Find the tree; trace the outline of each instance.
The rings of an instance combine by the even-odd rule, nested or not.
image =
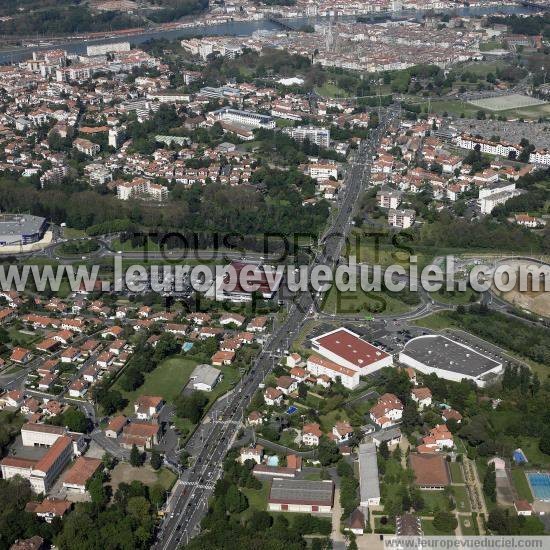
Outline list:
[[[151,454],[151,456],[150,460],[151,466],[154,470],[158,470],[161,468],[163,461],[161,454],[157,451],[153,450]]]
[[[103,392],[96,397],[98,403],[102,408],[105,414],[110,415],[119,410],[123,409],[127,405],[127,400],[123,398],[122,394],[116,390],[110,390]]]
[[[228,489],[226,494],[224,498],[225,502],[225,506],[230,513],[239,513],[243,511],[248,507],[248,503],[246,498],[244,494],[238,489],[236,485],[231,484]]]
[[[483,482],[483,489],[485,494],[492,502],[496,502],[496,477],[495,466],[492,462],[489,466],[486,472]]]
[[[248,524],[250,528],[258,532],[264,531],[270,528],[272,524],[273,520],[270,514],[263,510],[255,510],[250,517]]]
[[[308,391],[306,384],[302,383],[301,382],[298,386],[298,395],[300,399],[306,399]]]
[[[143,455],[139,450],[135,444],[134,444],[131,449],[130,458],[130,462],[131,466],[136,467],[140,467],[144,464],[144,459]]]
[[[339,457],[340,457],[337,445],[335,443],[324,436],[323,435],[320,439],[319,445],[317,451],[317,455],[320,462],[322,466],[327,466],[333,464],[338,461]]]
[[[550,426],[546,426],[540,438],[539,443],[539,447],[540,451],[547,455],[550,455]]]
[[[412,430],[420,421],[420,417],[418,411],[417,404],[412,400],[405,404],[403,412],[402,422],[404,429]]]
[[[66,426],[70,431],[82,433],[86,433],[88,430],[90,425],[90,421],[82,411],[73,407],[69,407],[61,416],[60,414],[59,421],[55,424]]]
[[[159,484],[154,484],[149,490],[149,497],[152,504],[158,509],[162,506],[166,499],[166,490],[163,486]]]
[[[458,525],[458,521],[454,515],[448,512],[443,511],[439,511],[434,514],[433,526],[436,530],[443,533],[450,533],[454,531]]]
[[[140,524],[144,523],[149,520],[150,514],[150,504],[148,500],[143,496],[136,496],[128,499],[126,507],[128,514],[138,520]]]
[[[199,421],[208,402],[208,398],[202,391],[193,391],[191,395],[183,395],[177,398],[175,403],[177,416],[184,418],[188,418],[192,423],[196,423]]]
[[[93,476],[87,483],[86,488],[90,496],[93,503],[101,507],[105,506],[108,502],[109,496],[104,485],[104,476],[102,472]]]
[[[382,441],[379,446],[379,452],[382,457],[387,460],[390,456],[390,452],[388,446],[387,441]]]

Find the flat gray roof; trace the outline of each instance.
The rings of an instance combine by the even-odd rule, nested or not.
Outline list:
[[[380,491],[377,460],[376,447],[373,442],[364,443],[359,446],[359,464],[360,498],[361,505],[366,505],[369,500],[380,498]]]
[[[45,221],[45,218],[27,214],[17,215],[19,214],[0,214],[0,235],[28,235],[38,233]]]
[[[321,481],[290,479],[281,479],[275,478],[272,482],[269,498],[269,502],[280,503],[312,504],[332,506],[333,500],[334,485],[331,480],[325,481]]]
[[[200,364],[195,367],[190,376],[190,380],[194,384],[201,383],[206,385],[213,386],[216,382],[221,372],[220,370],[210,365],[206,364]]]
[[[453,372],[476,378],[500,366],[500,363],[466,346],[441,335],[425,335],[411,339],[405,346],[402,353],[432,368]]]
[[[395,438],[401,436],[401,430],[397,427],[387,429],[376,432],[371,435],[375,439],[380,442],[386,441],[390,441]]]

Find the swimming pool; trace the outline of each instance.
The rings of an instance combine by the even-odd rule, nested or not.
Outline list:
[[[539,500],[546,501],[550,502],[550,473],[534,472],[525,474],[528,480],[534,497]]]
[[[185,342],[182,347],[183,351],[186,352],[190,351],[191,348],[192,350],[193,344],[192,342]]]

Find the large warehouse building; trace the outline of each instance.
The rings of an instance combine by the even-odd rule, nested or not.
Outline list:
[[[496,375],[502,372],[503,368],[502,364],[476,351],[470,347],[454,341],[444,336],[435,334],[421,336],[411,339],[400,353],[399,357],[400,363],[426,374],[435,373],[438,377],[457,382],[463,379],[473,380],[480,387],[484,387]]]
[[[334,495],[334,483],[330,480],[317,481],[313,480],[303,480],[274,478],[272,483],[268,501],[268,511],[280,511],[310,513],[331,513]]]
[[[369,343],[347,328],[342,327],[321,335],[311,340],[311,346],[314,351],[343,367],[359,373],[360,376],[366,376],[382,368],[391,366],[393,362],[392,356]]]
[[[21,245],[30,244],[41,240],[44,236],[47,226],[45,218],[26,214],[22,215],[14,214],[0,214],[0,246]]]

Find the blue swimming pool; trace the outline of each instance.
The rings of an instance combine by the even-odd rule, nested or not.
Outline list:
[[[184,352],[188,352],[193,347],[193,343],[191,342],[185,342],[182,347],[182,348]]]
[[[533,493],[533,495],[536,499],[544,501],[550,501],[550,473],[532,472],[526,474]]]

